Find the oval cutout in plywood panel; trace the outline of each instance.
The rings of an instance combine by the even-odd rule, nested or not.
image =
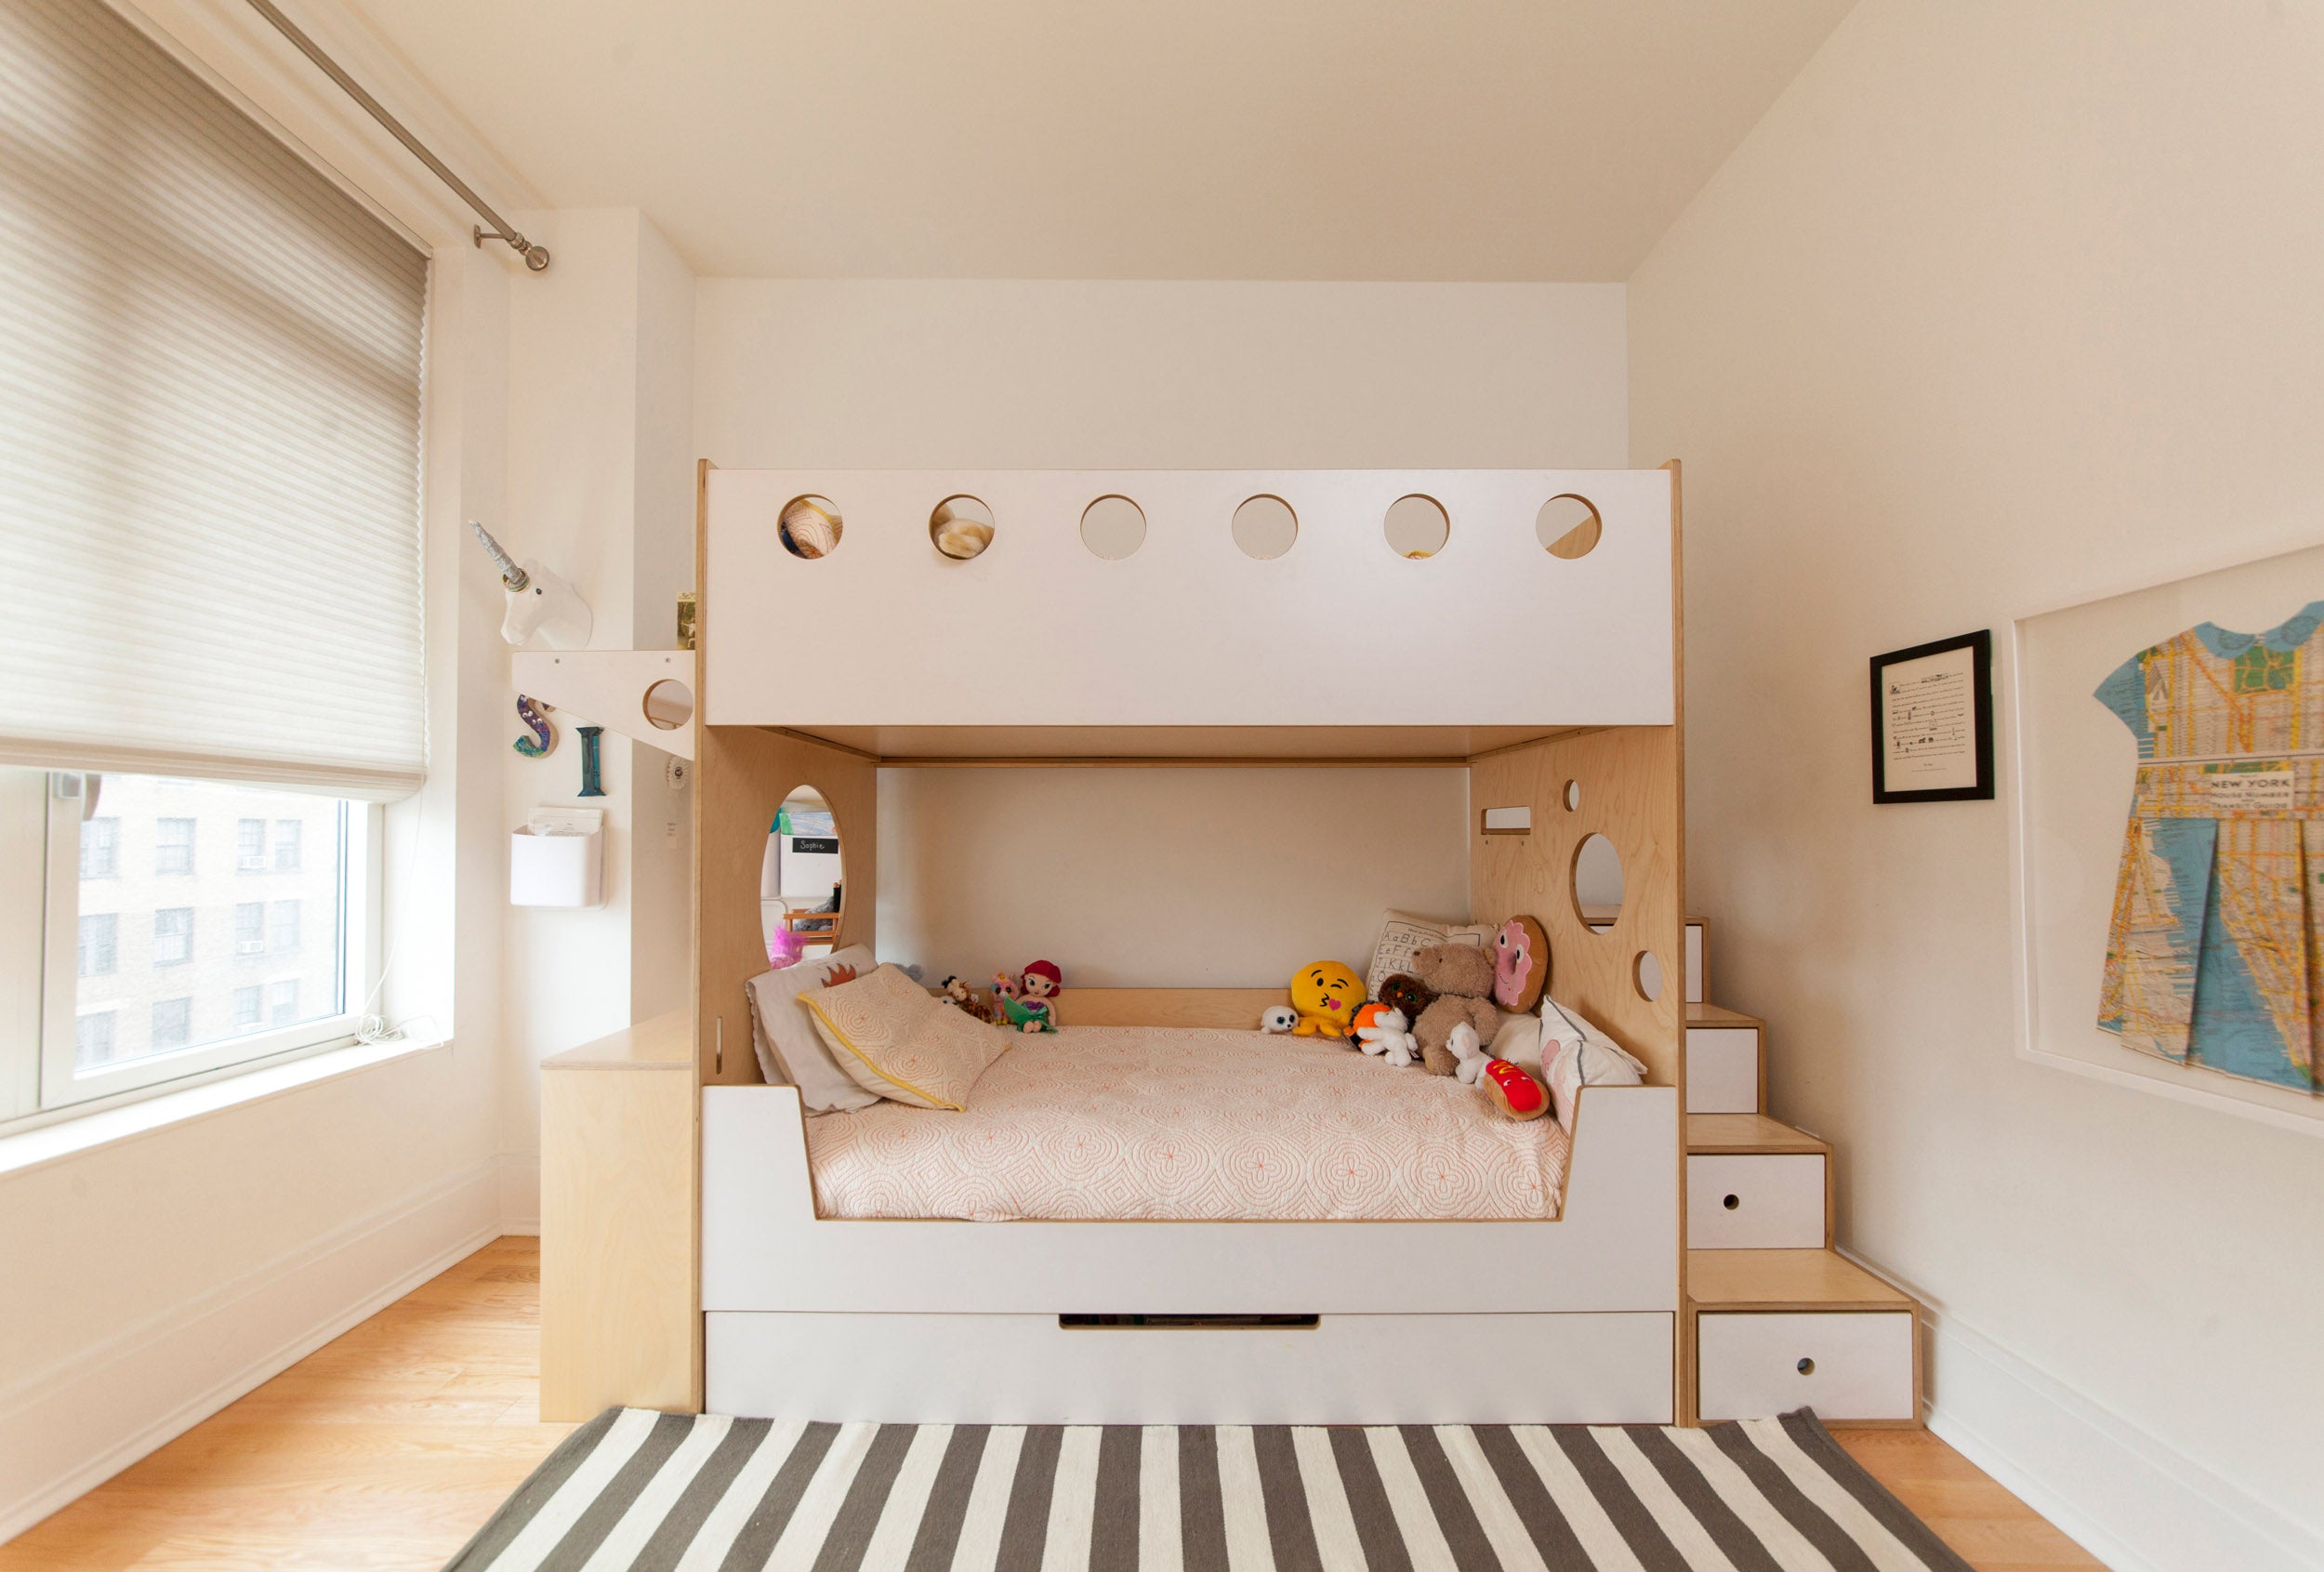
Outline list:
[[[1231,522],[1231,532],[1237,547],[1248,556],[1257,560],[1271,560],[1282,556],[1291,548],[1298,535],[1298,518],[1289,504],[1278,496],[1263,494],[1248,498],[1235,509]]]
[[[1127,559],[1138,550],[1146,536],[1147,522],[1142,508],[1130,498],[1116,494],[1095,498],[1085,509],[1080,522],[1080,535],[1086,548],[1103,560],[1116,561]]]
[[[1633,984],[1640,997],[1649,1002],[1657,1001],[1664,988],[1664,972],[1658,958],[1653,951],[1641,951],[1634,957],[1632,965]]]
[[[980,499],[964,494],[946,497],[931,512],[930,538],[942,556],[957,561],[974,560],[990,545],[995,534],[995,519],[990,508]]]
[[[779,531],[783,546],[793,555],[803,560],[818,560],[834,552],[843,534],[843,522],[837,506],[821,495],[808,495],[796,497],[785,505],[779,516]]]
[[[1538,543],[1552,555],[1568,561],[1585,557],[1598,544],[1603,533],[1603,519],[1592,502],[1576,494],[1562,494],[1547,500],[1537,513],[1536,533]]]
[[[1449,518],[1445,509],[1436,499],[1420,494],[1404,495],[1388,508],[1382,523],[1389,548],[1400,557],[1416,560],[1430,558],[1445,548],[1449,536]]]
[[[1570,779],[1564,785],[1563,799],[1565,806],[1569,812],[1578,811],[1581,799],[1581,789],[1578,780]]]
[[[689,684],[676,679],[666,679],[653,683],[645,692],[642,701],[643,715],[650,724],[658,730],[674,731],[685,726],[693,717],[694,700]]]
[[[1591,833],[1576,850],[1571,871],[1571,893],[1578,918],[1595,931],[1603,932],[1618,918],[1625,897],[1624,872],[1619,855],[1611,839],[1600,833]]]
[[[786,795],[770,829],[762,867],[760,896],[762,930],[771,963],[778,968],[793,964],[810,950],[825,952],[834,947],[842,907],[843,870],[840,830],[827,799],[814,786],[802,785]]]

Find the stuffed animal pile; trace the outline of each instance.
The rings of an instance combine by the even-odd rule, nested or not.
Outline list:
[[[1486,1050],[1502,1030],[1502,1011],[1523,1015],[1538,1007],[1550,971],[1546,932],[1533,918],[1512,918],[1499,929],[1491,951],[1458,942],[1427,946],[1415,953],[1408,971],[1389,976],[1377,999],[1366,1002],[1364,983],[1352,970],[1336,962],[1314,962],[1292,979],[1292,1007],[1272,1006],[1261,1018],[1261,1030],[1352,1040],[1353,1046],[1398,1069],[1419,1063],[1431,1075],[1454,1077],[1485,1091],[1507,1115],[1525,1120],[1549,1113],[1552,1100],[1532,1075]]]

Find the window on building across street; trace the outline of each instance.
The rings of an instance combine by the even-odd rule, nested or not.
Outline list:
[[[154,844],[155,850],[154,871],[157,876],[191,876],[194,871],[194,842],[196,820],[185,817],[168,817],[155,819]]]
[[[267,867],[266,851],[267,821],[263,819],[245,818],[236,821],[236,871],[248,872],[265,871]]]
[[[275,820],[273,846],[273,870],[279,873],[295,873],[300,869],[303,822],[296,819]]]
[[[108,816],[90,819],[84,824],[81,842],[79,876],[84,881],[118,877],[119,819]]]
[[[189,964],[192,958],[194,911],[190,907],[167,907],[153,912],[152,963],[158,968]]]
[[[117,964],[117,913],[92,914],[83,913],[79,918],[79,939],[77,948],[77,976],[84,978],[113,974]]]

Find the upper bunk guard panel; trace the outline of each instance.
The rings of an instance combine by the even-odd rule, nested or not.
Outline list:
[[[703,614],[707,724],[779,726],[825,733],[860,727],[1431,726],[1537,728],[1673,722],[1673,475],[1657,470],[1044,471],[710,470]],[[1425,560],[1397,556],[1383,526],[1391,505],[1412,495],[1434,499],[1450,522],[1443,547]],[[1565,494],[1587,498],[1603,522],[1596,546],[1578,558],[1552,555],[1536,535],[1542,505]],[[1256,496],[1280,497],[1297,516],[1296,538],[1279,557],[1254,560],[1237,545],[1230,521]],[[1083,541],[1083,512],[1104,496],[1128,496],[1144,513],[1144,538],[1127,558],[1104,559]],[[785,548],[778,522],[794,498],[827,498],[841,519],[836,548],[810,560]],[[938,550],[931,518],[946,500],[968,497],[990,509],[990,544],[965,561]]]

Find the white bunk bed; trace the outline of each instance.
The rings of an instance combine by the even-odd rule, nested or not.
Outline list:
[[[705,465],[701,537],[695,1029],[699,1084],[699,1395],[711,1412],[838,1420],[1080,1422],[1670,1421],[1674,1418],[1683,1262],[1683,957],[1677,467],[1638,471],[1065,472],[720,471]],[[811,784],[838,815],[849,867],[838,945],[872,942],[878,768],[947,763],[1150,762],[1436,763],[1469,773],[1472,918],[1533,915],[1550,932],[1552,995],[1587,1013],[1649,1066],[1648,1085],[1583,1092],[1557,1219],[1512,1222],[918,1222],[819,1218],[799,1093],[760,1080],[743,985],[766,966],[759,928],[759,864],[774,805]],[[1072,1024],[1249,1026],[1272,990],[1076,989]],[[1628,896],[1612,923],[1586,922],[1572,890],[1574,857],[1591,832],[1615,841]],[[960,495],[987,504],[997,531],[982,557],[957,562],[931,548],[931,510]],[[1443,506],[1450,538],[1426,561],[1396,556],[1380,534],[1388,505],[1418,494]],[[1238,551],[1228,521],[1247,497],[1285,500],[1299,519],[1293,548],[1263,561]],[[1109,495],[1136,501],[1148,528],[1134,556],[1104,561],[1080,540],[1082,509]],[[812,561],[784,548],[776,520],[799,496],[830,498],[845,522],[838,549]],[[1584,497],[1602,528],[1587,555],[1553,556],[1535,535],[1536,510],[1557,496]],[[843,651],[800,681],[786,650]],[[591,716],[648,738],[635,714]],[[1393,605],[1401,635],[1361,609]]]

